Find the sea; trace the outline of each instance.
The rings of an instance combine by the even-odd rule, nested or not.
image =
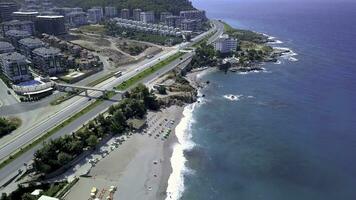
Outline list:
[[[200,78],[211,83],[199,92],[205,95],[200,101],[185,108],[184,117],[176,129],[179,143],[175,146],[171,160],[173,171],[168,183],[167,200],[346,200],[356,200],[356,1],[318,0],[192,0],[195,7],[206,10],[209,18],[224,20],[236,28],[253,30],[274,37],[276,41],[272,46],[291,49],[293,52],[280,58],[279,62],[264,64],[264,72],[238,73],[227,73],[216,71],[202,74]]]

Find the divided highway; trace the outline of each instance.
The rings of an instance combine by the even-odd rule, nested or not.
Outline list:
[[[39,137],[67,119],[83,109],[92,103],[85,97],[80,97],[76,102],[50,117],[45,121],[36,125],[5,145],[0,148],[0,161],[6,158],[17,150]],[[222,23],[213,20],[214,28],[211,30],[193,39],[192,42],[179,45],[172,51],[163,55],[160,54],[149,60],[144,62],[134,70],[128,72],[117,78],[112,78],[97,86],[96,87],[104,89],[111,89],[116,86],[139,73],[143,70],[154,65],[185,48],[189,47],[198,42],[212,32],[216,30],[216,33],[207,41],[210,43],[218,38],[223,33],[224,27]],[[48,139],[54,139],[73,132],[115,103],[117,101],[105,101],[57,132]],[[28,163],[33,157],[34,152],[41,147],[41,143],[30,150],[26,152],[0,170],[0,186],[10,179],[16,174],[18,170],[24,168],[24,163]],[[171,70],[176,67],[182,62],[179,58],[143,80],[143,83],[146,84],[155,79],[159,76]],[[89,92],[89,96],[97,97],[101,96],[101,92]],[[184,60],[189,58],[195,53],[187,53],[182,56]],[[118,94],[112,98],[118,101],[122,96]]]

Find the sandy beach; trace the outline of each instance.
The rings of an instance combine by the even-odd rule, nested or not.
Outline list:
[[[148,121],[148,127],[143,131],[139,133],[135,133],[128,137],[118,148],[111,152],[92,167],[87,177],[80,177],[79,181],[74,185],[70,191],[64,198],[70,200],[74,199],[79,200],[85,200],[90,199],[90,192],[93,187],[97,188],[96,198],[102,199],[106,199],[110,194],[109,190],[111,185],[117,187],[117,191],[112,195],[114,199],[122,199],[149,200],[164,199],[165,197],[168,179],[171,172],[170,156],[172,155],[173,145],[176,141],[174,130],[176,126],[179,122],[182,116],[183,108],[176,106],[172,106],[159,112],[150,112],[147,117]],[[168,130],[172,131],[167,138],[164,138]]]

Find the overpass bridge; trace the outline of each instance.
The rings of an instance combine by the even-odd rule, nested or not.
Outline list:
[[[118,90],[112,89],[105,89],[92,87],[84,86],[73,85],[69,84],[56,83],[54,84],[55,88],[59,91],[66,92],[78,92],[84,91],[86,96],[89,96],[89,91],[97,91],[102,92],[103,95],[105,95],[109,92],[112,92],[116,94],[123,94],[123,92]]]

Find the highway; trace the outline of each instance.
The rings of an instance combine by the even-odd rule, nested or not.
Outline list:
[[[14,152],[45,133],[54,127],[67,119],[87,106],[92,102],[85,97],[76,97],[77,101],[70,105],[41,123],[36,125],[5,145],[0,148],[0,159],[4,159]],[[223,25],[217,21],[212,21],[215,25],[214,29],[201,35],[194,39],[192,43],[185,43],[178,46],[172,51],[163,55],[160,54],[141,65],[134,70],[129,71],[118,78],[112,78],[95,87],[105,89],[111,89],[145,69],[176,53],[180,50],[190,46],[217,28],[218,30],[216,34],[210,38],[209,42],[213,41],[223,33]],[[105,111],[109,107],[120,99],[120,95],[116,95],[113,99],[117,101],[105,101],[90,111],[69,124],[53,135],[48,139],[54,139],[73,132],[100,113]],[[18,172],[18,169],[24,169],[24,163],[28,163],[33,157],[34,152],[41,147],[41,143],[16,159],[0,170],[0,186]],[[178,59],[161,69],[156,73],[151,75],[143,80],[145,84],[176,67],[181,61]],[[102,92],[90,92],[89,96],[100,96]],[[183,59],[187,59],[193,55],[193,53],[188,53],[183,56]]]

